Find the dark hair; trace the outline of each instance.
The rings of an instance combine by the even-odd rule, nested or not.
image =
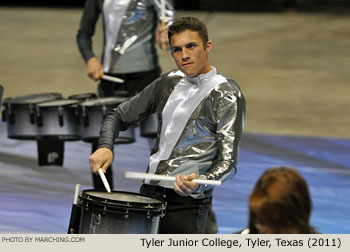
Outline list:
[[[189,30],[198,32],[201,39],[205,48],[205,46],[209,40],[207,29],[206,25],[197,18],[193,17],[183,17],[178,19],[173,23],[173,24],[169,26],[168,30],[168,34],[169,42],[171,41],[171,37],[175,34],[181,33],[185,31],[185,30]]]
[[[257,182],[250,196],[250,207],[249,225],[250,233],[258,233],[256,226],[257,223],[270,227],[274,233],[298,233],[302,234],[315,232],[314,228],[309,225],[309,221],[312,205],[311,199],[307,184],[301,175],[294,169],[286,167],[270,168],[263,174]]]

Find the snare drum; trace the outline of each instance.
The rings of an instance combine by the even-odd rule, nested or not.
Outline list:
[[[154,234],[158,233],[159,222],[160,218],[164,216],[166,206],[166,202],[160,200],[155,198],[148,197],[135,193],[114,191],[110,194],[105,191],[91,190],[84,190],[79,198],[79,206],[81,211],[79,231],[80,234]]]
[[[38,135],[40,139],[47,139],[72,140],[80,140],[80,127],[79,122],[78,108],[79,100],[57,100],[38,104],[37,109],[37,115]]]
[[[34,140],[38,138],[38,130],[36,122],[36,109],[38,104],[45,102],[61,99],[62,95],[58,93],[44,93],[40,94],[36,94],[16,97],[8,99],[4,103],[5,110],[3,119],[6,118],[7,124],[8,137],[10,138],[19,139]]]
[[[102,121],[104,117],[108,112],[121,103],[129,99],[128,97],[109,97],[105,98],[101,98],[92,100],[85,101],[80,104],[80,116],[82,123],[82,130],[81,137],[83,141],[88,142],[97,142],[97,138],[98,140]],[[120,131],[119,136],[115,141],[116,144],[129,143],[135,142],[135,138],[134,127],[131,127],[124,131]]]

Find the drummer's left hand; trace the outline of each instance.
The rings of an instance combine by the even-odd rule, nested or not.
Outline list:
[[[175,192],[184,197],[187,196],[192,193],[198,189],[200,185],[194,182],[192,182],[193,179],[197,179],[198,178],[196,174],[194,173],[193,173],[189,175],[178,175],[176,176],[176,180],[174,183],[174,188]]]

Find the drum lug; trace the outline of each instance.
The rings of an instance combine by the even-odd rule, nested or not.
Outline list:
[[[29,109],[30,119],[30,123],[33,124],[35,123],[35,117],[33,104],[29,104]]]
[[[77,125],[80,126],[79,110],[78,106],[75,108],[75,116],[77,120]]]
[[[107,204],[108,200],[105,200],[104,211],[108,210],[107,209]]]
[[[42,127],[43,126],[43,122],[39,107],[37,107],[36,110],[36,118],[38,127]]]
[[[15,124],[15,117],[13,112],[12,111],[11,104],[8,104],[8,118],[7,118],[9,123],[11,124]]]
[[[129,216],[128,212],[129,214],[129,210],[127,208],[126,210],[126,214],[124,214],[124,218],[127,219]],[[129,204],[128,203],[128,205],[129,205]]]
[[[3,109],[2,112],[2,122],[6,122],[6,115],[5,111],[7,110]]]
[[[86,114],[86,109],[83,105],[82,108],[82,115],[83,125],[84,127],[88,127],[89,126],[89,122],[87,112]]]
[[[105,117],[107,113],[107,108],[103,103],[102,109],[102,113],[103,117]]]
[[[59,106],[58,109],[58,115],[59,125],[62,127],[64,125],[63,118],[63,110],[62,106]]]

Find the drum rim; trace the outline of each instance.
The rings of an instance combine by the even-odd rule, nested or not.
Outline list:
[[[84,101],[80,103],[80,106],[87,107],[93,107],[112,106],[116,106],[130,99],[130,97],[101,97],[103,98],[92,99]],[[103,103],[103,101],[113,101],[116,103],[109,102]],[[92,104],[95,103],[97,104]]]
[[[61,93],[53,92],[51,93],[44,93],[34,94],[24,95],[13,97],[12,97],[6,102],[7,104],[16,105],[22,105],[35,104],[39,104],[45,102],[49,102],[47,101],[62,99],[62,95]],[[45,97],[46,95],[46,98],[50,98],[47,96],[52,96],[50,100],[38,101],[35,102],[26,100],[27,99],[28,99],[36,97]]]
[[[152,203],[132,202],[121,201],[101,198],[101,197],[90,195],[88,199],[86,193],[91,192],[107,192],[104,190],[89,189],[87,190],[83,190],[79,198],[81,202],[87,202],[90,207],[94,208],[98,208],[97,206],[106,210],[112,211],[116,209],[123,209],[134,210],[138,212],[143,212],[148,211],[153,213],[155,212],[160,213],[164,211],[166,207],[166,202],[158,198],[139,194],[140,193],[121,191],[112,190],[112,193],[120,193],[132,195],[139,196],[156,200],[157,202]]]
[[[61,106],[62,107],[67,107],[76,105],[80,103],[80,101],[79,100],[67,99],[59,99],[55,100],[52,100],[44,102],[42,102],[36,105],[41,109],[44,108],[56,108]],[[58,102],[62,102],[62,104],[50,104],[53,103],[60,103]]]
[[[68,96],[68,99],[77,100],[82,100],[86,101],[84,100],[96,99],[98,94],[90,92],[92,93],[85,93],[75,94]]]

